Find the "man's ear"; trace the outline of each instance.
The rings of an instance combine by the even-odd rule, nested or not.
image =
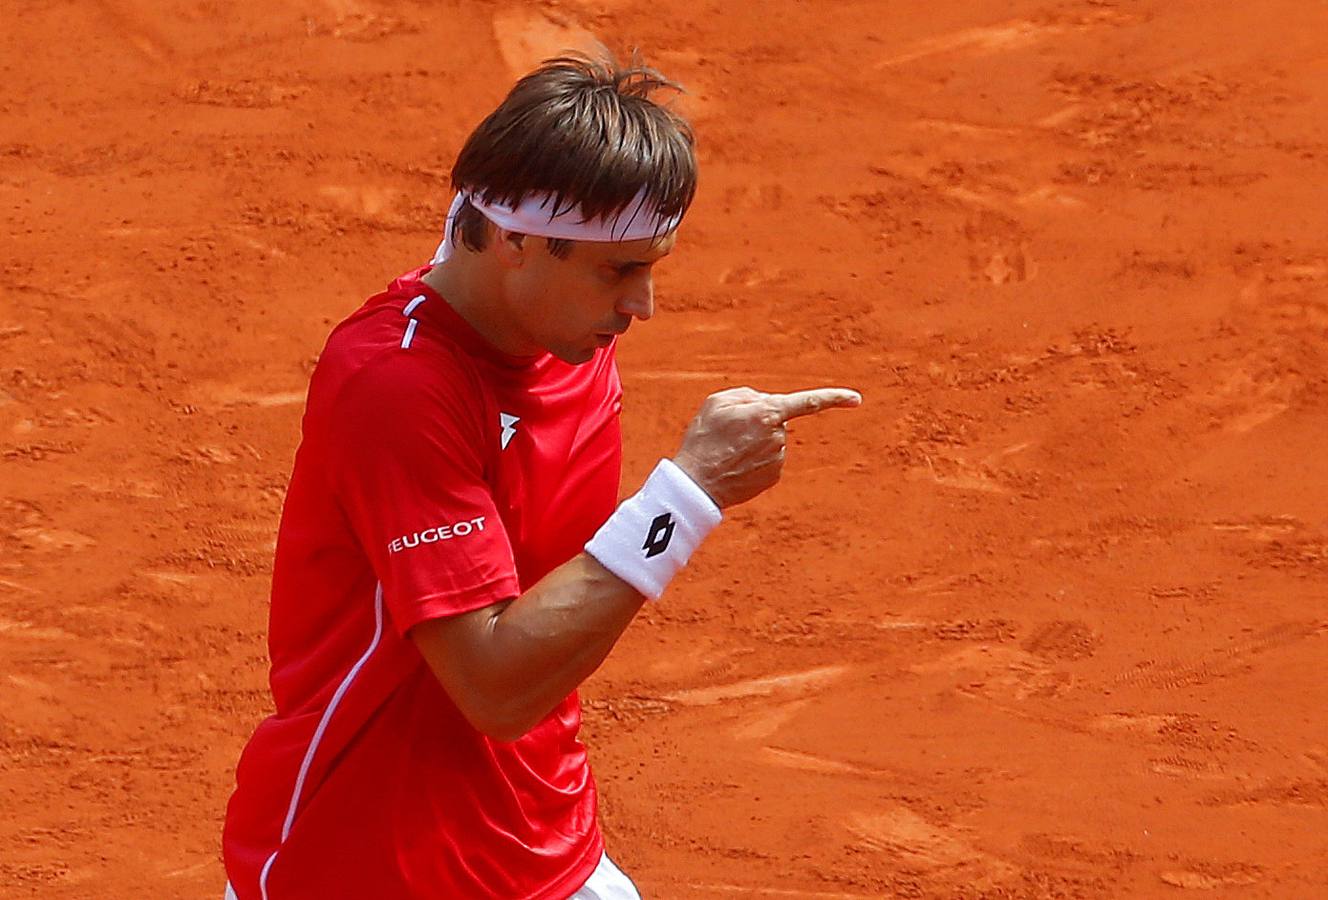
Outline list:
[[[528,241],[525,234],[496,227],[494,246],[499,260],[507,268],[519,268],[523,265],[532,242]]]

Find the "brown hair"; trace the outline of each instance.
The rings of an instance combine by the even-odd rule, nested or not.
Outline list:
[[[697,173],[692,129],[681,116],[650,99],[657,89],[681,91],[681,87],[636,59],[622,67],[606,52],[600,57],[570,53],[548,60],[517,82],[502,103],[477,127],[464,144],[450,175],[454,189],[474,191],[487,203],[519,204],[528,194],[546,192],[554,196],[552,216],[578,205],[588,219],[625,209],[642,189],[664,218],[683,214],[691,204],[696,189]],[[486,243],[486,219],[471,203],[464,202],[453,221],[453,238],[472,250],[482,250]],[[571,241],[549,240],[549,251],[562,258],[570,251]]]

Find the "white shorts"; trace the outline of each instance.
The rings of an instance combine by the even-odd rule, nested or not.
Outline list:
[[[605,853],[585,884],[567,900],[641,900],[640,895],[632,881],[619,869]],[[228,882],[225,889],[224,900],[239,900]]]
[[[634,884],[612,861],[605,853],[585,884],[568,900],[642,900]]]

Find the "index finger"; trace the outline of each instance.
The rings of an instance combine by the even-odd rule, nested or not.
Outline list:
[[[814,414],[832,408],[851,408],[861,405],[863,397],[856,391],[844,388],[819,388],[783,394],[771,394],[766,396],[784,422],[800,417]]]

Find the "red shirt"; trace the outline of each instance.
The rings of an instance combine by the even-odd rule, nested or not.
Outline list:
[[[612,346],[578,367],[546,354],[532,360],[503,356],[419,279],[426,268],[402,276],[333,331],[312,377],[303,427],[276,547],[270,622],[271,687],[277,712],[260,724],[241,756],[222,839],[227,874],[239,898],[565,898],[582,886],[602,855],[594,783],[579,739],[580,705],[574,692],[525,737],[510,743],[489,739],[466,722],[405,633],[420,621],[462,613],[515,597],[579,551],[616,505],[621,461],[620,388]]]

